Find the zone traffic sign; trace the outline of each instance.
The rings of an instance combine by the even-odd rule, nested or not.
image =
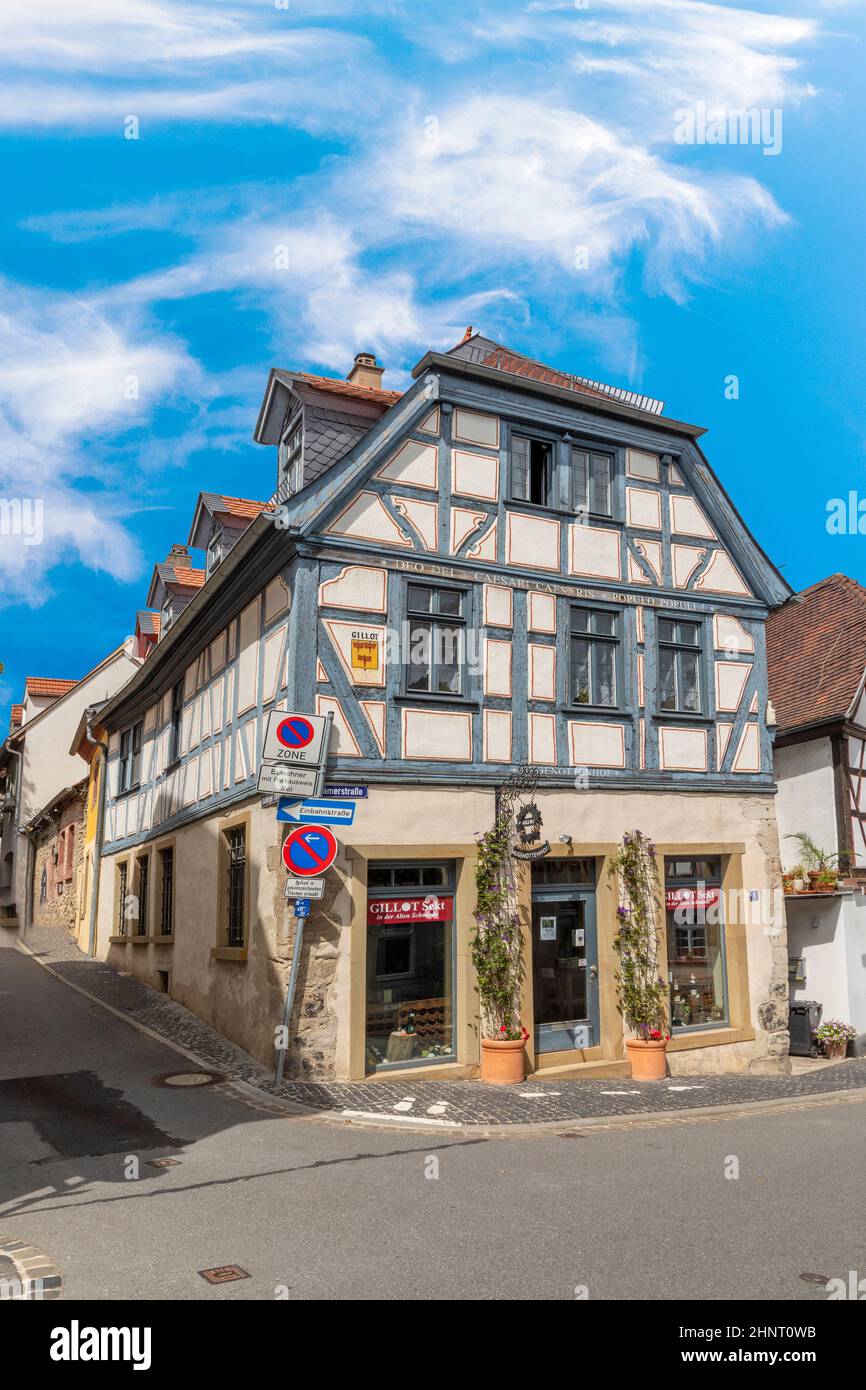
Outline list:
[[[325,716],[308,714],[298,712],[272,711],[268,718],[262,755],[264,761],[293,764],[316,765],[321,763],[323,755],[323,745],[328,721]]]
[[[291,830],[283,843],[282,852],[283,861],[289,873],[302,877],[312,877],[320,875],[334,863],[338,848],[338,843],[334,835],[326,826],[310,825],[301,825]]]

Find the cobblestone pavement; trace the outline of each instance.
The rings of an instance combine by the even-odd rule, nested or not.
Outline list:
[[[66,934],[56,929],[32,929],[25,940],[29,950],[60,977],[160,1036],[191,1051],[202,1065],[311,1110],[354,1118],[375,1118],[443,1126],[502,1126],[611,1117],[641,1116],[763,1101],[798,1101],[832,1092],[866,1089],[866,1058],[852,1059],[808,1073],[787,1077],[736,1075],[673,1077],[657,1082],[637,1083],[629,1079],[529,1081],[519,1086],[498,1088],[471,1081],[402,1081],[343,1083],[287,1081],[275,1089],[271,1072],[202,1022],[182,1006],[103,962],[84,956]]]

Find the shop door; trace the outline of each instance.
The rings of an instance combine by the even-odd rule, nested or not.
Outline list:
[[[594,893],[576,894],[572,892],[567,896],[546,893],[533,896],[532,910],[535,1046],[538,1053],[589,1047],[598,1042],[598,982],[595,898]]]

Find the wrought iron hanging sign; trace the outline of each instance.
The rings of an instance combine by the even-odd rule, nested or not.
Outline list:
[[[551,851],[549,841],[541,842],[542,817],[539,807],[533,798],[538,784],[538,769],[524,766],[507,781],[500,794],[500,805],[509,817],[513,816],[518,843],[512,846],[512,854],[515,859],[529,861],[541,859]]]

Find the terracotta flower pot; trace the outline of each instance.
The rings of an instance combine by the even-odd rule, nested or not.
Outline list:
[[[656,1040],[626,1039],[627,1053],[631,1068],[632,1078],[638,1080],[656,1080],[666,1078],[666,1053],[667,1039]]]
[[[823,1044],[824,1052],[828,1058],[839,1059],[846,1058],[848,1046],[847,1040],[839,1041],[828,1041]]]
[[[524,1040],[505,1041],[481,1038],[481,1080],[493,1084],[508,1084],[521,1083],[525,1080]]]

